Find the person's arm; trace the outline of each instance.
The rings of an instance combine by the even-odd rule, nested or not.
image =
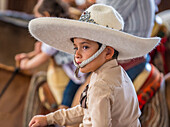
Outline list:
[[[34,50],[28,53],[21,53],[16,55],[15,58],[16,61],[19,61],[25,58],[31,58],[35,56],[36,55],[41,52],[41,47],[42,43],[38,41],[34,44]]]
[[[22,60],[21,60],[20,64],[20,68],[23,69],[32,69],[37,67],[44,63],[53,55],[58,51],[54,48],[44,43],[42,43],[41,47],[37,47],[41,49],[40,50],[42,51],[37,54],[31,59],[27,58],[27,57]]]
[[[31,69],[33,69],[39,66],[47,61],[51,56],[43,52],[41,52],[35,56],[31,59],[27,58],[22,59],[20,62],[20,69],[26,70]]]
[[[31,52],[30,52],[27,54],[28,58],[32,58],[33,57],[39,53],[41,52],[41,48],[42,42],[37,41],[34,45],[34,50]]]
[[[29,59],[33,58],[35,56],[41,52],[41,47],[42,43],[38,41],[34,44],[34,50],[30,52],[26,53],[22,53],[15,55],[16,65],[18,68],[20,65],[21,60],[28,58]]]

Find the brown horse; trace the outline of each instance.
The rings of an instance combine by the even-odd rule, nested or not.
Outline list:
[[[31,75],[28,74],[23,72],[19,72],[15,77],[1,97],[0,100],[0,125],[3,127],[22,127],[23,113],[25,103],[27,92],[28,89],[31,76]],[[4,87],[9,80],[11,76],[15,69],[13,68],[15,67],[11,67],[1,64],[0,65],[0,93]]]
[[[39,89],[42,85],[42,87],[47,87],[47,86],[44,81],[46,81],[46,73],[44,72],[40,72],[32,76],[30,72],[24,71],[19,71],[15,76],[9,85],[0,98],[0,126],[5,127],[27,127],[30,120],[33,116],[37,114],[41,114],[43,115],[49,113],[50,111],[44,107],[44,104],[40,101],[39,94]],[[2,92],[7,83],[11,78],[16,68],[2,64],[0,64],[0,96]],[[48,92],[48,95],[50,99],[50,101],[52,97]],[[49,92],[49,88],[45,88],[48,89]]]
[[[46,81],[46,73],[38,73],[32,76],[30,72],[25,71],[21,71],[17,73],[11,81],[4,93],[2,95],[2,92],[7,83],[11,78],[14,73],[15,69],[14,67],[9,66],[1,64],[0,65],[0,125],[5,127],[27,127],[30,120],[34,115],[39,114],[46,114],[50,112],[49,110],[45,108],[43,104],[40,100],[38,95],[40,86],[44,86],[47,87],[47,85],[43,82]]]

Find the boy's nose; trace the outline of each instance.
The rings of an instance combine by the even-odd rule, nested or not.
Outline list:
[[[78,49],[75,53],[75,58],[77,58],[77,59],[81,57],[80,52]]]

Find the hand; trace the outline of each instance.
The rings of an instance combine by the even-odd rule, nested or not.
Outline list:
[[[27,58],[25,58],[21,60],[20,63],[20,69],[24,70],[29,69],[28,67],[28,63],[29,59]]]
[[[24,53],[19,53],[21,54],[17,54],[15,57],[16,63],[16,67],[20,67],[21,69],[20,64],[20,63],[23,59],[28,58],[28,54]]]
[[[21,54],[17,54],[15,57],[15,60],[20,62],[21,60],[28,57],[27,53],[19,53]]]
[[[47,126],[47,120],[46,116],[42,115],[36,115],[38,116],[34,116],[30,122],[29,125],[29,127],[43,127]]]
[[[34,51],[36,54],[40,52],[41,52],[41,50],[42,42],[37,41],[34,45]]]

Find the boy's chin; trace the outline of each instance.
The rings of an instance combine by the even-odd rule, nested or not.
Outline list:
[[[80,68],[80,72],[85,73],[89,73],[89,71],[88,71],[84,68]]]
[[[88,73],[87,72],[80,68],[80,72],[84,73]]]

